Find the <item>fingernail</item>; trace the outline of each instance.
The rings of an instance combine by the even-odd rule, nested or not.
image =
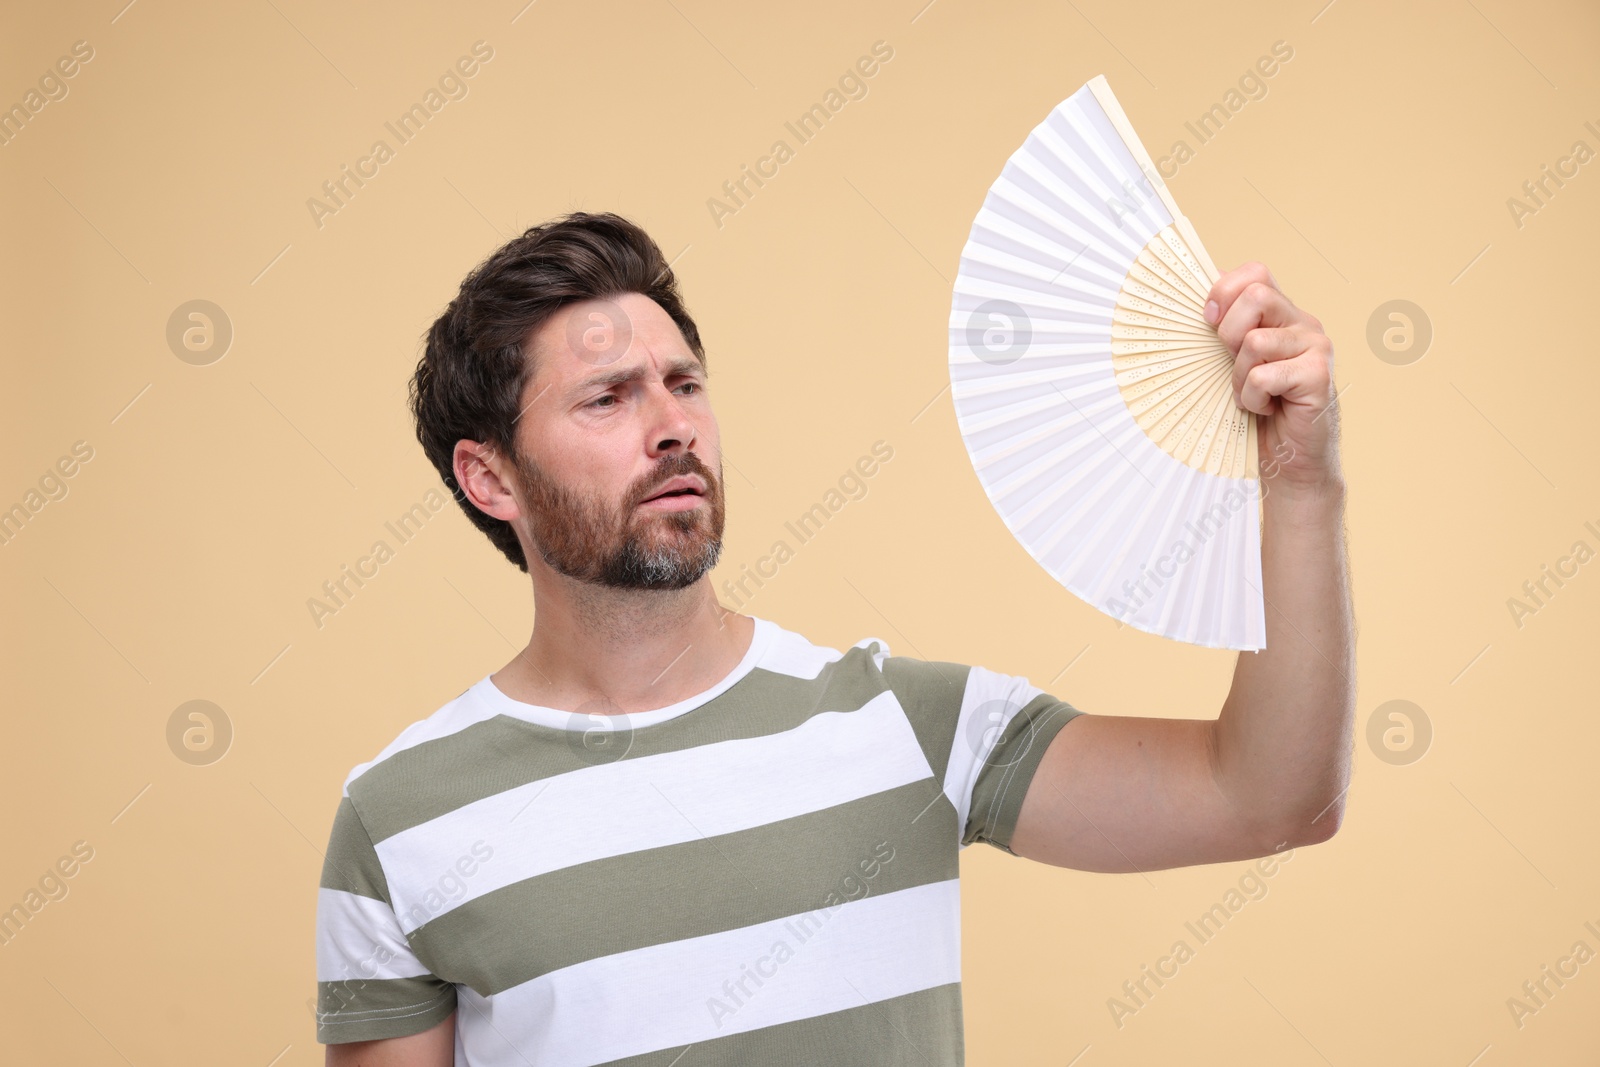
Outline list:
[[[1213,300],[1209,300],[1205,305],[1204,310],[1204,316],[1207,322],[1214,325],[1218,318],[1219,306],[1217,302]]]

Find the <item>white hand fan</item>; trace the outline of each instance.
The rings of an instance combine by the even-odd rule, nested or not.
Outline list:
[[[1202,312],[1218,272],[1166,187],[1102,75],[1097,76],[1052,111],[1012,156],[987,194],[962,253],[950,318],[950,373],[959,429],[988,498],[1024,549],[1070,591],[1100,610],[1141,630],[1195,644],[1244,650],[1266,647],[1260,551],[1260,502],[1255,415],[1233,403],[1232,357]]]

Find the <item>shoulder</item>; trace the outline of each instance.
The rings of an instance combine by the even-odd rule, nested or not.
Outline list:
[[[953,700],[958,707],[970,667],[960,664],[929,661],[892,654],[889,642],[879,635],[865,636],[843,649],[816,642],[797,632],[772,624],[766,647],[756,666],[769,673],[816,685],[825,690],[859,690],[863,701],[891,689],[902,705],[928,706]]]
[[[817,680],[827,674],[836,673],[839,665],[847,661],[859,665],[871,662],[875,654],[881,657],[880,646],[886,647],[880,638],[864,638],[844,650],[815,642],[804,635],[769,620],[759,620],[756,639],[765,642],[756,666],[766,671],[804,680]]]
[[[834,669],[864,688],[890,691],[903,711],[936,774],[970,774],[996,747],[1007,747],[1008,754],[1023,751],[1034,743],[1046,743],[1063,722],[1083,712],[1039,688],[1023,675],[1005,673],[982,665],[893,654],[886,639],[872,635],[859,641],[839,657]]]
[[[484,680],[480,680],[425,717],[411,723],[372,758],[354,766],[344,778],[342,796],[354,802],[357,809],[367,807],[366,803],[414,784],[418,765],[437,762],[442,750],[452,750],[470,744],[475,732],[472,728],[496,717],[498,711],[478,696]]]
[[[818,685],[817,701],[841,707],[859,707],[888,691],[901,709],[935,772],[942,775],[972,682],[989,679],[993,672],[961,663],[893,654],[890,643],[880,635],[868,635],[842,650],[814,642],[795,632],[779,628],[760,665],[764,668]]]

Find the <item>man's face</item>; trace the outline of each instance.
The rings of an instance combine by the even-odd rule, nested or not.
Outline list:
[[[523,514],[536,551],[557,572],[579,580],[617,588],[672,590],[692,585],[712,568],[720,555],[725,514],[719,432],[706,392],[706,374],[670,317],[655,302],[640,294],[625,294],[613,300],[591,300],[565,307],[534,333],[530,347],[536,370],[524,393],[515,467]],[[670,480],[684,476],[701,492],[652,500]]]

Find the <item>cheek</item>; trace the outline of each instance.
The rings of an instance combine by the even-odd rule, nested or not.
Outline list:
[[[725,483],[726,473],[719,441],[713,435],[712,439],[702,438],[695,450],[702,463],[717,478],[719,494],[725,494]]]
[[[721,457],[720,429],[714,416],[708,413],[704,418],[697,420],[697,439],[696,451],[705,456]]]

